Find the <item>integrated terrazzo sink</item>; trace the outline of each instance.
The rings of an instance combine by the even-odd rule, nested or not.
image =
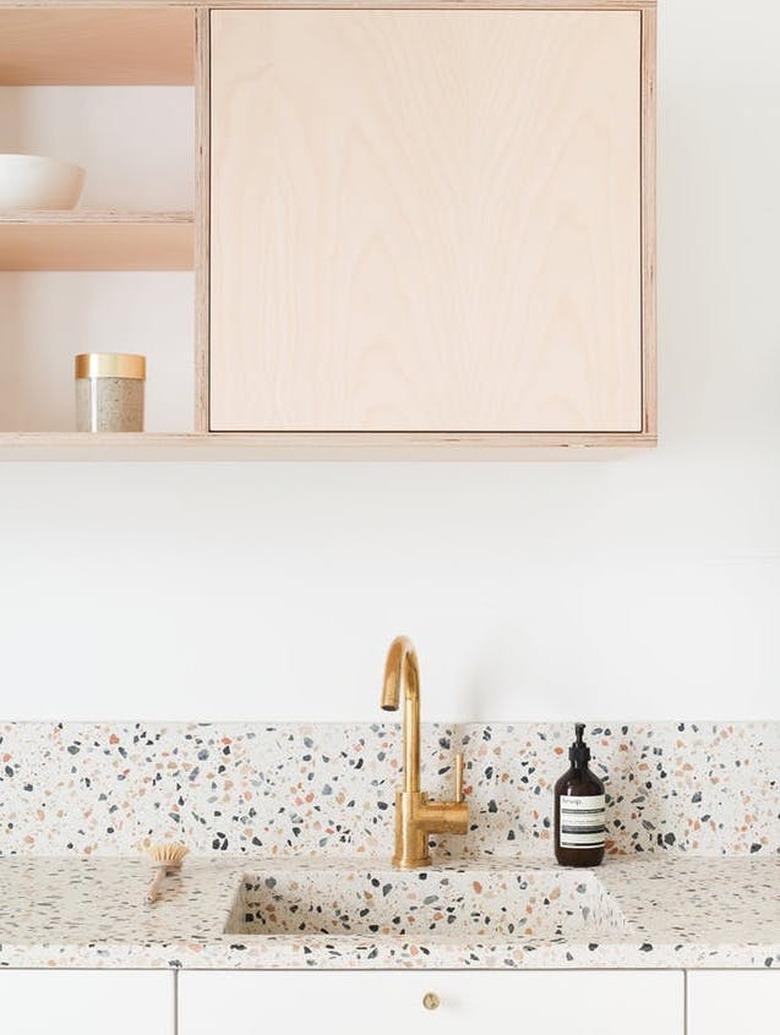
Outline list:
[[[565,871],[545,863],[491,862],[483,866],[473,864],[437,867],[425,870],[400,872],[383,863],[372,866],[363,863],[326,865],[270,868],[246,875],[237,893],[225,933],[247,935],[298,935],[353,936],[371,940],[401,937],[432,941],[478,937],[495,941],[559,938],[624,929],[625,922],[619,908],[592,871]]]

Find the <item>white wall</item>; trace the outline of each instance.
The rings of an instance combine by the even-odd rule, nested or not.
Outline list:
[[[224,464],[10,464],[0,468],[0,613],[3,717],[142,717],[379,718],[378,689],[384,650],[392,635],[405,630],[419,642],[428,718],[696,717],[778,717],[776,685],[780,666],[780,321],[778,312],[780,141],[780,6],[773,0],[665,0],[660,11],[660,214],[661,445],[656,452],[610,462],[444,465]]]
[[[146,396],[146,428],[155,431],[191,431],[193,408],[193,274],[111,272],[94,275],[59,273],[17,273],[0,275],[0,430],[72,430],[74,418],[73,355],[89,351],[141,352],[147,355],[149,375]],[[83,165],[87,173],[80,204],[81,208],[174,211],[193,208],[194,89],[190,88],[114,87],[0,88],[0,151],[46,154]]]

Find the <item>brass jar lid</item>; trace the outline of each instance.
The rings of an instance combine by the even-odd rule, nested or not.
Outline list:
[[[89,353],[76,355],[75,360],[75,375],[76,379],[111,377],[144,380],[146,376],[146,359],[144,355],[112,353]]]

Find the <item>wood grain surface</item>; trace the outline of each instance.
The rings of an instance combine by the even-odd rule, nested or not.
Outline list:
[[[501,432],[628,432],[642,430],[640,183],[640,13],[553,11],[262,11],[217,11],[212,14],[211,121],[211,427],[215,430]]]

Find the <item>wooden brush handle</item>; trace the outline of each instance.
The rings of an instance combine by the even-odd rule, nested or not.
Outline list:
[[[148,903],[153,903],[161,897],[162,887],[166,873],[165,867],[159,867],[149,886],[146,898]]]

